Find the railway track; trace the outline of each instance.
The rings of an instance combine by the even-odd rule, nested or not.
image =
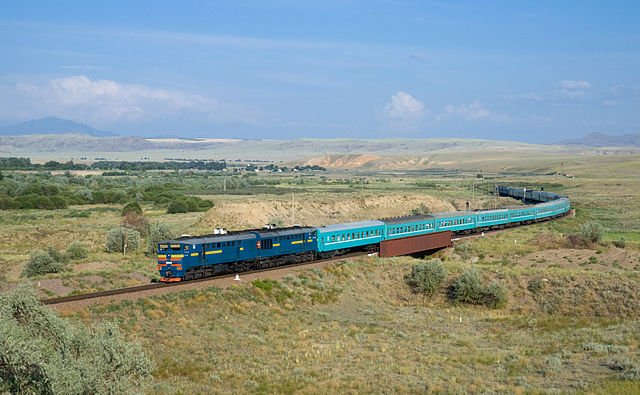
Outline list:
[[[54,298],[41,299],[41,303],[47,305],[53,305],[106,297],[134,293],[163,288],[173,288],[178,289],[186,285],[209,281],[217,279],[232,278],[237,274],[226,274],[196,279],[182,282],[172,283],[153,283],[130,287],[120,288],[89,293],[66,296]],[[238,273],[244,275],[271,271],[314,263],[320,263],[368,255],[368,252],[352,252],[347,254],[336,257],[315,260],[309,262],[288,264],[270,268],[259,269]]]
[[[214,276],[174,283],[153,283],[137,286],[100,291],[91,293],[81,294],[45,299],[41,299],[41,303],[48,305],[60,304],[119,295],[135,293],[164,288],[172,288],[179,289],[183,286],[218,279],[231,278],[235,277],[235,273]],[[321,259],[309,262],[288,264],[270,268],[259,269],[243,272],[243,275],[265,272],[309,264],[328,262],[367,255],[370,253],[358,251],[336,257]],[[452,241],[454,243],[460,240],[470,239],[498,233],[514,227],[506,227],[501,229],[487,230],[466,235],[455,235]],[[554,219],[561,218],[565,216],[572,215],[572,210],[559,217],[550,217],[543,222]],[[534,225],[528,224],[523,226]]]

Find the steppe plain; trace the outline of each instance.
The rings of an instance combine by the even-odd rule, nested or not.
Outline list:
[[[176,185],[183,193],[214,201],[208,212],[167,214],[166,205],[140,201],[147,221],[167,223],[177,234],[211,233],[213,227],[240,229],[275,221],[287,226],[291,223],[292,193],[295,197],[295,223],[314,225],[409,214],[416,208],[433,212],[463,209],[468,200],[473,208],[493,208],[515,203],[489,193],[496,183],[537,188],[569,195],[577,215],[550,222],[514,229],[470,240],[426,258],[440,260],[448,270],[444,286],[430,298],[414,292],[403,278],[422,258],[359,258],[316,270],[301,271],[280,279],[241,283],[225,289],[194,290],[58,313],[77,326],[113,320],[129,340],[139,342],[155,362],[152,381],[145,390],[154,393],[235,392],[373,392],[638,393],[640,389],[640,291],[640,154],[636,148],[576,148],[467,141],[430,141],[418,146],[409,142],[392,143],[368,141],[355,148],[356,142],[298,141],[288,147],[280,142],[253,143],[235,153],[226,141],[200,149],[181,148],[177,153],[169,148],[121,152],[56,150],[54,155],[30,146],[5,150],[38,161],[104,157],[117,160],[180,158],[225,158],[230,164],[254,161],[259,166],[271,162],[281,166],[320,165],[328,171],[291,173],[243,172],[132,172],[114,177],[85,174],[26,174],[69,185],[72,178],[95,177],[95,189],[105,185]],[[30,279],[45,297],[141,284],[157,277],[154,257],[141,248],[124,256],[105,252],[106,233],[120,224],[122,204],[84,204],[57,210],[0,210],[0,277],[5,290],[15,287],[33,248],[63,250],[73,241],[81,241],[91,250],[88,257],[69,263],[64,271]],[[446,289],[469,268],[477,268],[485,282],[495,280],[505,285],[509,301],[499,309],[450,302]],[[584,224],[594,221],[604,228],[602,239],[594,243],[574,243]]]

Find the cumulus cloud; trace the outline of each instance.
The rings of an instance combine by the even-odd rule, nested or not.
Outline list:
[[[559,99],[570,100],[584,99],[587,95],[587,90],[591,89],[593,86],[590,82],[582,80],[562,80],[557,85],[561,88],[552,92],[553,96]]]
[[[562,80],[564,81],[560,81],[558,85],[562,88],[569,89],[588,89],[592,88],[592,84],[590,82],[582,80]]]
[[[543,102],[544,98],[540,94],[533,92],[528,92],[520,94],[512,95],[507,95],[506,98],[514,102],[519,104],[528,103],[536,103]]]
[[[83,75],[52,79],[44,84],[20,84],[9,87],[3,87],[0,91],[0,118],[21,118],[54,115],[90,122],[104,123],[156,118],[172,115],[193,113],[217,121],[238,121],[252,123],[255,119],[254,114],[239,106],[221,102],[219,100],[181,91],[152,88],[141,84],[126,84],[110,80],[93,80]]]
[[[468,105],[464,104],[458,106],[450,105],[445,106],[444,113],[438,115],[437,118],[439,120],[452,117],[455,118],[461,118],[469,120],[480,120],[492,118],[496,118],[497,117],[493,114],[477,100]]]
[[[423,102],[416,99],[409,94],[400,91],[391,97],[390,102],[385,107],[383,111],[384,117],[391,120],[416,120],[425,116],[428,111],[426,110]]]

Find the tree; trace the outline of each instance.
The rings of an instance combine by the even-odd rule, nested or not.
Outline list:
[[[155,223],[151,225],[149,231],[149,235],[147,243],[147,251],[151,254],[157,253],[157,246],[160,241],[170,239],[174,237],[174,233],[167,224],[163,223]]]
[[[149,222],[144,216],[132,211],[130,211],[123,217],[122,222],[123,227],[135,229],[137,231],[143,236],[148,235],[149,229]]]
[[[124,206],[121,212],[121,216],[125,216],[129,213],[134,213],[140,215],[144,214],[143,213],[142,209],[139,203],[135,201],[131,201]]]
[[[42,393],[47,394],[70,393],[74,394],[89,393],[124,393],[136,388],[142,392],[152,377],[153,363],[138,344],[127,342],[116,326],[109,323],[96,325],[91,328],[74,326],[40,303],[35,291],[27,284],[21,284],[13,292],[0,294],[0,393]]]
[[[122,227],[113,228],[107,235],[106,244],[107,252],[117,252],[124,253],[138,249],[140,244],[140,233],[134,230]],[[125,250],[125,241],[127,245]]]

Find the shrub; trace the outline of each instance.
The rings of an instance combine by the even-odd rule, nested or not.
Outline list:
[[[189,212],[187,204],[182,200],[176,199],[172,201],[171,201],[167,209],[167,213],[169,214],[180,213],[184,213]]]
[[[439,260],[434,259],[425,262],[421,262],[414,266],[411,272],[405,276],[405,279],[410,286],[413,287],[415,292],[423,293],[428,296],[433,295],[441,285],[446,276],[446,270]]]
[[[128,228],[132,228],[139,232],[143,236],[147,236],[149,232],[149,222],[144,216],[134,212],[128,212],[124,217],[122,221],[122,227]]]
[[[134,388],[143,393],[151,377],[153,362],[146,356],[139,343],[128,343],[114,324],[99,324],[88,329],[81,325],[75,326],[39,302],[36,292],[28,285],[22,284],[13,292],[0,294],[0,360],[2,364],[0,371],[0,393],[74,393],[128,393]]]
[[[77,260],[86,258],[89,254],[89,250],[81,242],[75,241],[68,246],[65,255],[70,259]]]
[[[619,239],[613,242],[614,246],[618,247],[619,248],[625,248],[626,244],[626,240],[624,237],[620,237]]]
[[[466,303],[478,305],[481,304],[491,308],[500,308],[506,306],[508,298],[506,289],[504,285],[496,281],[491,282],[488,286],[484,287],[482,281],[480,274],[476,269],[470,269],[457,279],[456,279],[451,287],[449,296],[454,303]]]
[[[127,244],[126,251],[133,251],[139,248],[140,242],[140,233],[134,230],[121,227],[113,228],[107,235],[106,246],[107,252],[116,252],[125,253],[125,240]]]
[[[545,285],[545,283],[543,279],[539,278],[535,278],[531,280],[530,281],[527,288],[531,293],[536,294],[544,289]]]
[[[81,189],[76,190],[74,194],[76,196],[87,202],[92,202],[93,200],[93,196],[91,190],[90,190],[86,188],[79,188]]]
[[[272,224],[276,226],[276,228],[280,228],[284,227],[285,223],[285,221],[282,217],[278,216],[277,216],[269,219],[268,224]]]
[[[62,253],[53,248],[53,247],[49,246],[48,248],[47,246],[47,252],[54,260],[55,261],[62,264],[66,264],[68,262],[68,258]]]
[[[62,217],[69,218],[86,218],[90,217],[90,215],[89,211],[83,210],[70,210],[68,214],[67,214]]]
[[[137,215],[142,215],[143,212],[141,207],[139,203],[135,201],[134,201],[127,203],[123,208],[121,212],[121,216],[125,216],[130,213],[139,214]]]
[[[597,243],[600,242],[603,234],[603,229],[599,222],[591,221],[583,225],[581,232],[582,236],[587,240],[593,243]]]
[[[410,215],[426,215],[431,213],[431,211],[428,206],[427,207],[424,203],[420,203],[420,205],[410,211]]]
[[[507,303],[507,292],[505,286],[501,283],[496,281],[492,281],[487,287],[482,290],[483,298],[482,303],[486,306],[493,309],[505,307]]]
[[[469,243],[465,242],[464,243],[456,244],[454,248],[454,252],[455,252],[460,255],[460,256],[463,260],[467,260],[471,258],[472,249]]]
[[[481,304],[483,295],[483,286],[479,272],[475,268],[467,271],[460,277],[454,281],[451,291],[451,298],[454,302],[459,303]]]
[[[167,224],[161,223],[155,223],[151,225],[149,231],[149,236],[147,242],[147,251],[152,254],[157,253],[157,246],[160,241],[170,239],[174,237],[174,233]]]
[[[63,263],[55,260],[48,252],[40,250],[35,250],[31,253],[29,261],[26,265],[21,275],[24,277],[31,277],[39,275],[43,275],[49,273],[56,273],[61,271],[64,265]]]

